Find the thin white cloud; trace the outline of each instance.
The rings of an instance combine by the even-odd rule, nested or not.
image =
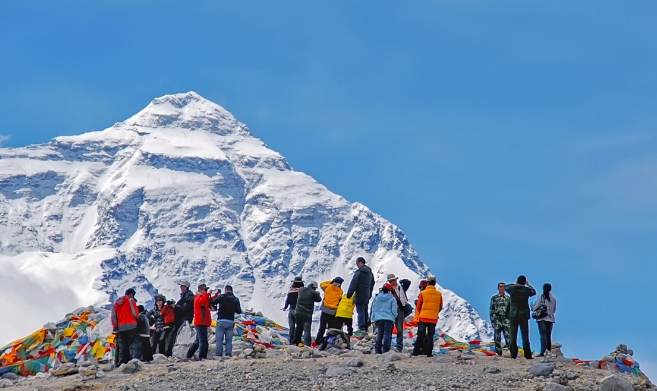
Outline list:
[[[12,137],[8,135],[1,135],[0,133],[0,147],[2,147],[2,144],[9,140]]]

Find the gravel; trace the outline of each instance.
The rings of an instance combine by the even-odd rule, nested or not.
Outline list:
[[[379,360],[379,356],[356,353],[358,357],[345,357],[338,355],[305,359],[298,358],[298,350],[293,356],[285,352],[273,358],[226,359],[222,361],[215,360],[136,365],[139,371],[127,375],[117,370],[106,372],[104,377],[84,381],[79,374],[64,377],[22,378],[11,387],[19,391],[76,390],[110,390],[131,391],[138,390],[177,391],[200,390],[206,391],[219,390],[261,391],[290,390],[308,391],[349,390],[405,391],[410,390],[424,391],[465,389],[494,391],[511,390],[552,391],[568,390],[581,391],[598,391],[602,380],[609,375],[608,371],[557,363],[555,371],[548,377],[530,375],[529,370],[534,362],[523,359],[514,360],[506,358],[479,356],[465,360],[441,360],[445,355],[431,358],[394,354],[400,358],[395,361]],[[616,376],[623,380],[632,380],[623,376]]]

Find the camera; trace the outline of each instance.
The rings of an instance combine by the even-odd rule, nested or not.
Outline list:
[[[166,301],[166,305],[169,305],[170,306],[175,304],[175,301],[171,299],[170,299]]]

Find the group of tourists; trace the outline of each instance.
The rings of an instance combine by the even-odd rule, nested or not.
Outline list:
[[[489,311],[491,323],[494,329],[494,340],[496,353],[501,356],[503,351],[502,340],[502,335],[513,359],[518,357],[518,328],[522,337],[522,347],[525,358],[532,359],[532,354],[529,337],[529,321],[531,317],[537,321],[540,338],[540,346],[539,357],[550,353],[552,344],[551,337],[555,321],[556,305],[556,298],[551,294],[552,286],[548,283],[543,284],[543,292],[537,300],[530,307],[529,298],[535,296],[537,292],[530,284],[525,275],[520,275],[514,284],[507,284],[502,282],[498,283],[498,293],[491,298]]]
[[[345,293],[341,287],[345,280],[339,276],[318,284],[315,280],[306,284],[301,277],[294,277],[282,310],[288,311],[290,344],[325,347],[327,329],[346,329],[349,336],[363,337],[371,324],[376,331],[375,354],[383,354],[391,350],[393,329],[396,330],[396,351],[401,352],[403,348],[403,329],[406,318],[414,312],[413,320],[418,326],[416,340],[411,354],[432,356],[435,330],[443,307],[442,293],[436,289],[436,278],[431,276],[419,283],[420,293],[412,305],[406,294],[412,281],[389,274],[372,301],[376,279],[364,258],[358,256],[356,263],[357,269]],[[199,359],[208,359],[208,329],[212,324],[211,310],[217,312],[215,357],[231,356],[235,314],[242,313],[239,299],[233,294],[233,288],[229,285],[214,292],[204,284],[198,285],[196,294],[191,293],[189,281],[181,281],[179,301],[168,300],[162,295],[156,295],[154,308],[147,310],[136,302],[134,289],[130,288],[113,305],[111,315],[112,324],[118,340],[115,361],[118,366],[135,358],[149,362],[156,352],[171,357],[178,333],[185,322],[193,324],[196,331],[196,339],[187,352],[187,358],[191,358],[198,351]],[[551,348],[551,336],[555,320],[556,300],[548,283],[544,284],[541,296],[530,307],[529,298],[536,295],[536,290],[530,285],[525,276],[519,276],[514,284],[498,283],[498,292],[490,300],[490,318],[494,331],[495,351],[502,356],[502,335],[513,359],[518,355],[518,328],[521,332],[524,357],[532,359],[529,337],[529,318],[537,319],[541,344],[540,356],[548,354]],[[315,303],[320,303],[319,327],[313,343],[311,331]],[[356,331],[353,324],[354,309],[357,315]]]
[[[223,294],[219,288],[214,293],[204,284],[198,285],[196,295],[190,289],[191,284],[187,281],[180,281],[181,294],[178,301],[168,300],[162,295],[157,295],[152,309],[148,311],[142,306],[137,304],[135,297],[136,291],[131,288],[125,291],[125,295],[116,300],[112,308],[111,317],[114,332],[117,337],[115,360],[116,365],[124,364],[134,358],[147,362],[152,360],[155,353],[159,353],[168,357],[172,356],[173,350],[179,331],[185,322],[195,325],[196,339],[187,352],[187,358],[191,358],[198,351],[199,359],[207,359],[208,347],[208,329],[212,324],[211,311],[216,311],[217,319],[215,332],[216,340],[215,357],[223,357],[225,343],[226,355],[231,357],[234,325],[234,315],[242,312],[239,299],[234,295],[232,286],[226,284]]]
[[[357,269],[353,276],[346,293],[342,290],[344,279],[339,276],[319,284],[313,280],[306,286],[302,277],[295,277],[286,298],[283,311],[289,310],[288,317],[291,343],[297,345],[303,341],[303,345],[323,347],[327,328],[343,330],[346,325],[348,335],[364,336],[370,324],[376,328],[375,353],[380,354],[390,351],[391,347],[393,330],[397,330],[396,350],[401,353],[403,346],[403,329],[405,318],[415,310],[415,320],[419,325],[413,355],[425,354],[430,357],[433,351],[433,337],[443,303],[442,295],[436,288],[436,277],[431,277],[420,282],[420,294],[415,302],[415,306],[411,305],[406,293],[412,282],[406,279],[401,280],[393,274],[387,275],[386,283],[380,287],[369,309],[369,305],[375,286],[375,279],[371,269],[360,256],[356,261]],[[320,303],[319,329],[313,343],[311,331],[312,320],[315,303]],[[353,321],[354,309],[357,314],[357,330],[354,332]],[[323,299],[318,289],[324,292]]]

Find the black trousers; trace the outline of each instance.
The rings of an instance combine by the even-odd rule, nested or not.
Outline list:
[[[325,332],[327,328],[335,328],[335,315],[331,315],[326,313],[322,311],[320,315],[318,332],[314,343],[320,344],[324,337]]]
[[[160,331],[155,331],[151,336],[150,341],[151,351],[153,355],[157,353],[161,354],[166,355],[166,346],[167,340],[172,329],[170,327],[164,329]]]
[[[119,331],[118,335],[119,353],[120,354],[119,365],[121,364],[128,363],[131,359],[135,359],[143,360],[141,348],[141,342],[137,328],[125,331]]]
[[[518,330],[519,328],[522,335],[522,341],[524,353],[524,357],[528,359],[532,359],[532,355],[529,337],[529,319],[519,318],[510,318],[510,340],[509,347],[510,353],[512,358],[517,358],[518,352],[518,346],[517,342],[518,334]]]
[[[342,330],[343,326],[346,325],[348,334],[351,337],[353,334],[353,318],[336,317],[335,320],[335,328]]]
[[[152,361],[153,357],[153,351],[150,344],[150,336],[140,336],[141,345],[141,349],[143,360],[141,361],[148,362]]]
[[[537,321],[538,326],[540,338],[541,349],[539,353],[541,356],[544,355],[546,350],[551,351],[552,339],[551,337],[554,324],[553,322],[543,321]]]
[[[417,336],[416,343],[414,347],[413,355],[425,354],[429,357],[433,356],[433,345],[434,341],[433,339],[435,332],[436,327],[436,323],[431,323],[419,322],[418,325]]]

